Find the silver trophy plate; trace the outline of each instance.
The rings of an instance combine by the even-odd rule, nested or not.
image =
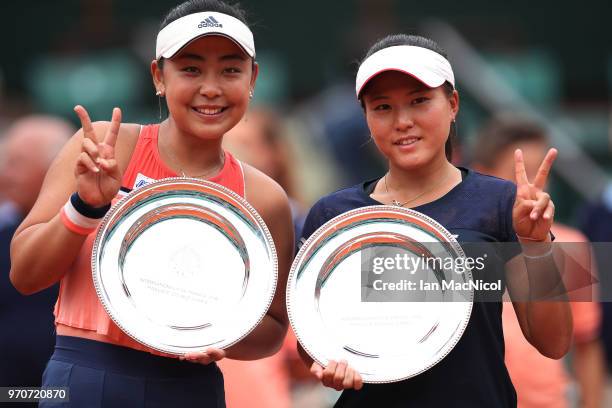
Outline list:
[[[126,334],[150,348],[173,354],[204,350],[210,347],[225,348],[245,337],[262,320],[272,301],[277,283],[277,260],[273,240],[261,217],[244,199],[223,186],[198,179],[172,178],[158,181],[134,191],[113,206],[102,222],[95,241],[92,257],[93,281],[99,298],[109,316]]]
[[[415,376],[427,370],[439,362],[452,350],[463,334],[471,314],[474,293],[472,289],[457,291],[435,287],[443,280],[464,283],[472,280],[471,269],[459,274],[453,270],[437,267],[432,263],[430,269],[423,267],[409,279],[415,282],[419,280],[430,283],[427,289],[412,291],[404,290],[375,291],[377,280],[398,280],[403,272],[396,270],[388,276],[371,270],[373,256],[385,254],[390,258],[394,255],[405,254],[415,257],[425,254],[431,259],[465,259],[465,254],[455,238],[437,222],[421,213],[405,208],[390,206],[371,206],[350,211],[334,218],[318,229],[303,245],[293,263],[288,280],[287,293],[287,305],[290,321],[298,340],[309,355],[324,367],[331,360],[344,360],[360,373],[365,382],[374,383],[395,382]]]

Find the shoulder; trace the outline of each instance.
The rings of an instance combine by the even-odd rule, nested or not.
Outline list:
[[[242,164],[244,173],[245,185],[245,194],[247,199],[264,218],[280,211],[284,213],[290,214],[289,200],[283,188],[273,179],[254,167],[243,162]]]
[[[432,210],[428,208],[428,214],[446,227],[476,231],[487,235],[498,241],[503,242],[510,240],[513,235],[512,228],[512,211],[516,194],[516,187],[512,182],[492,176],[480,173],[471,169],[466,169],[468,173],[464,178],[463,182]]]
[[[141,125],[137,124],[121,124],[118,135],[116,144],[116,148],[120,149],[125,145],[134,145],[140,133]],[[111,122],[107,121],[97,121],[92,123],[93,133],[96,139],[95,142],[102,143],[106,135],[109,130]],[[68,145],[78,146],[78,150],[80,151],[81,145],[84,137],[84,133],[81,127],[72,137],[67,144]]]
[[[84,139],[84,133],[82,127],[73,135],[55,159],[49,171],[54,172],[56,171],[63,176],[61,179],[72,180],[72,177],[64,177],[73,172],[75,159],[81,153]],[[140,131],[140,125],[136,124],[121,124],[115,147],[115,156],[121,164],[124,157],[128,161],[138,138]],[[100,143],[103,141],[110,127],[110,122],[106,121],[98,121],[92,123],[94,141]]]
[[[121,123],[117,140],[117,144],[136,140],[140,134],[140,130],[143,125],[131,123]],[[102,142],[106,134],[110,127],[111,123],[110,121],[97,121],[91,123],[95,133],[98,142]],[[77,132],[76,136],[82,137],[82,129]]]
[[[121,169],[125,170],[129,162],[138,140],[142,126],[141,124],[126,123],[121,123],[115,147],[115,156]],[[98,121],[92,123],[98,142],[102,142],[110,127],[110,121]]]
[[[119,129],[119,133],[117,136],[117,142],[115,145],[115,157],[122,171],[125,171],[129,163],[137,143],[140,135],[140,131],[143,125],[141,125],[134,123],[122,123]],[[93,124],[97,137],[103,139],[110,126],[110,122],[94,122]]]
[[[134,147],[138,139],[142,125],[130,123],[122,123],[120,126],[115,147],[116,151],[120,152],[124,150],[133,150]],[[112,123],[108,121],[97,121],[92,123],[94,133],[98,143],[102,143]],[[79,146],[84,136],[82,128],[72,138],[77,140]]]
[[[302,235],[303,238],[307,238],[317,229],[328,221],[339,215],[351,210],[373,204],[367,201],[367,196],[363,190],[363,182],[356,185],[338,190],[321,198],[313,204],[305,220]]]
[[[138,124],[131,123],[127,124],[122,124],[120,127],[118,142],[119,144],[119,138],[125,139],[122,142],[134,144],[138,138],[141,130],[144,125]]]
[[[462,203],[472,208],[480,208],[486,211],[491,211],[496,208],[504,212],[513,206],[516,194],[516,186],[513,182],[489,175],[483,174],[468,168],[468,176],[463,184],[462,193],[459,197]]]
[[[498,197],[500,194],[507,195],[514,195],[516,192],[516,186],[513,182],[489,175],[484,174],[468,168],[469,174],[469,179],[468,187],[476,191],[489,194],[493,194]]]
[[[314,203],[310,211],[311,212],[326,210],[337,213],[334,216],[356,208],[359,208],[368,205],[364,191],[363,193],[362,183],[356,185],[338,190],[322,197]]]

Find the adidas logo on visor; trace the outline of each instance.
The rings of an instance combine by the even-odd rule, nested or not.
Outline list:
[[[216,20],[213,16],[210,16],[203,20],[198,26],[198,28],[202,28],[213,27],[221,28],[224,26]]]

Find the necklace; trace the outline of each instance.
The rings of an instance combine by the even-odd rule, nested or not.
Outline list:
[[[212,169],[205,173],[200,175],[187,175],[176,159],[170,148],[163,147],[163,149],[166,153],[166,155],[174,166],[174,168],[178,168],[180,173],[181,177],[190,178],[208,178],[212,175],[220,171],[223,167],[225,163],[225,153],[221,148],[220,163]],[[158,149],[162,147],[159,144],[159,135],[158,138]]]
[[[206,179],[220,171],[223,167],[225,163],[225,153],[223,152],[222,151],[221,156],[220,164],[215,166],[214,168],[203,174],[199,175],[187,175],[183,169],[179,166],[177,166],[179,169],[180,173],[182,177],[191,178],[197,178]],[[176,164],[176,160],[174,160],[174,157],[171,157],[173,163]]]
[[[448,178],[448,176],[444,177],[441,182],[436,184],[431,188],[425,190],[416,196],[407,201],[406,201],[402,203],[395,199],[392,199],[392,202],[391,202],[393,206],[404,207],[405,205],[414,201],[421,197],[427,193],[432,191],[434,190],[443,184]],[[389,194],[389,192],[387,184],[387,180],[388,172],[384,177],[384,182],[386,193]]]

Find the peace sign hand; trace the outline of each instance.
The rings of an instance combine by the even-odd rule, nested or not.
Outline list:
[[[89,116],[84,107],[78,105],[74,109],[80,120],[84,136],[82,143],[81,152],[78,158],[75,169],[75,176],[77,184],[77,192],[83,201],[93,207],[101,207],[109,204],[118,192],[121,184],[121,174],[115,156],[115,146],[121,122],[121,109],[113,108],[112,119],[102,142],[98,142],[98,138]]]
[[[533,183],[529,182],[525,168],[522,151],[517,149],[514,156],[515,162],[515,172],[517,187],[517,194],[513,209],[513,223],[514,229],[519,239],[523,238],[530,241],[546,241],[549,237],[549,232],[553,222],[554,216],[555,206],[548,193],[544,191],[552,165],[558,153],[556,149],[550,149],[545,157],[538,170]]]

